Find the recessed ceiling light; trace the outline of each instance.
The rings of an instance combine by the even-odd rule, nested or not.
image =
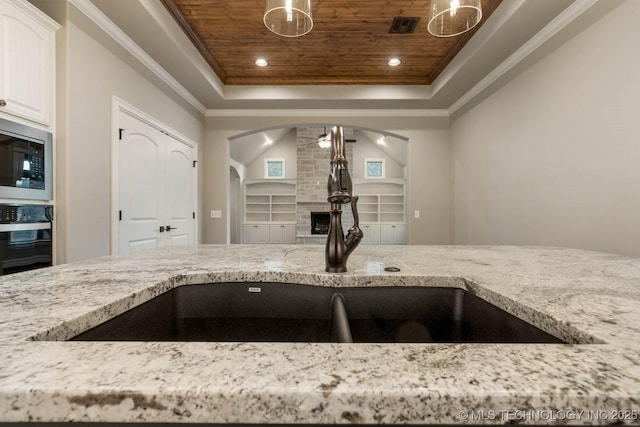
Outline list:
[[[269,65],[268,61],[266,59],[262,58],[259,58],[255,60],[255,65],[259,66],[260,67],[265,67]]]
[[[387,64],[388,64],[388,66],[394,67],[399,66],[402,62],[402,60],[398,58],[393,58],[389,60]]]

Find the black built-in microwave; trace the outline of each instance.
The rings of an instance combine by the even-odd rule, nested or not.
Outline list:
[[[0,198],[40,200],[52,200],[52,137],[51,133],[0,118]]]

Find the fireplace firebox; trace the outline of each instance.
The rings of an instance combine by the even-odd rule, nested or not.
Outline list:
[[[311,212],[311,234],[328,234],[329,227],[330,221],[330,212]]]

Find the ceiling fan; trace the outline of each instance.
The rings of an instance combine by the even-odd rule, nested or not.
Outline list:
[[[331,136],[328,132],[327,134],[327,129],[325,125],[324,128],[324,132],[317,137],[298,136],[298,138],[303,139],[307,139],[313,141],[313,143],[317,143],[321,148],[329,148],[331,144]]]

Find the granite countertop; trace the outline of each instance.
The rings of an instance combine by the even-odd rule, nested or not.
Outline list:
[[[528,247],[412,246],[361,246],[350,256],[348,274],[324,273],[324,246],[255,245],[201,246],[144,251],[128,257],[108,257],[0,277],[0,422],[33,421],[180,422],[238,423],[479,424],[606,424],[611,423],[640,424],[640,260],[611,254],[559,248]],[[176,286],[229,281],[283,282],[329,286],[442,286],[463,288],[572,344],[382,344],[147,342],[70,342],[66,339]],[[400,267],[400,273],[385,273],[385,266]]]

